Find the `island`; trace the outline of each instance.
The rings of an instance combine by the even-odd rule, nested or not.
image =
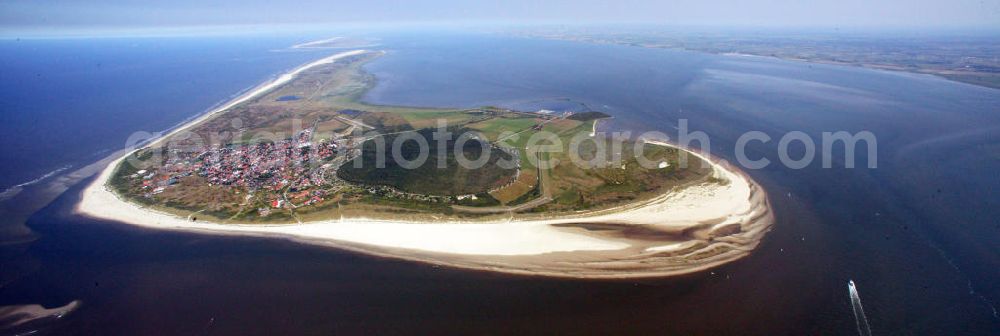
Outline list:
[[[274,79],[167,134],[150,141],[109,164],[83,192],[75,211],[86,216],[146,227],[203,233],[276,237],[368,254],[459,268],[530,275],[581,278],[661,277],[696,272],[737,260],[751,253],[775,221],[766,192],[756,183],[729,163],[652,138],[633,138],[598,131],[597,122],[610,116],[599,111],[577,112],[521,111],[491,106],[461,109],[371,105],[360,99],[377,81],[362,66],[386,54],[382,51],[357,50],[340,53],[306,64]]]

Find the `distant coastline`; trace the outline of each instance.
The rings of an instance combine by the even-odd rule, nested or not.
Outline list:
[[[297,44],[290,47],[290,49],[326,49],[369,48],[379,45],[374,40],[370,39],[351,38],[343,37],[333,37],[330,38],[306,42]]]
[[[669,49],[728,56],[751,57],[760,57],[799,62],[857,67],[866,69],[928,75],[956,82],[1000,90],[1000,66],[993,57],[993,61],[989,61],[989,57],[974,57],[955,51],[948,54],[935,54],[923,55],[929,51],[924,50],[916,57],[900,56],[898,52],[873,50],[862,52],[855,49],[838,50],[818,48],[814,45],[798,46],[795,41],[763,37],[746,37],[732,40],[715,36],[696,41],[682,36],[649,36],[624,34],[609,37],[570,33],[526,32],[518,32],[514,35],[554,40],[574,41],[587,43],[610,44],[648,48]],[[963,59],[979,60],[979,63],[963,64]],[[990,49],[983,50],[996,50],[996,45],[984,46]],[[866,41],[874,46],[878,45],[877,41]],[[742,48],[739,42],[747,42]],[[961,51],[974,50],[966,48]]]

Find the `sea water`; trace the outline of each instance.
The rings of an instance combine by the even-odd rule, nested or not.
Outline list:
[[[711,135],[712,154],[733,161],[733,145],[743,132],[758,129],[775,140],[748,145],[748,156],[778,162],[777,141],[784,133],[797,130],[819,139],[822,131],[871,131],[878,136],[878,168],[844,168],[842,159],[826,170],[818,162],[801,170],[775,165],[747,172],[768,191],[778,222],[751,256],[713,270],[679,278],[626,281],[569,281],[462,271],[362,255],[270,239],[225,237],[154,231],[83,218],[71,213],[82,185],[77,184],[28,221],[38,240],[5,250],[0,305],[37,304],[54,307],[80,300],[79,309],[43,328],[84,333],[179,334],[463,332],[467,333],[856,334],[852,302],[842,289],[849,278],[864,284],[865,313],[873,330],[939,334],[991,334],[1000,324],[992,309],[1000,296],[997,249],[1000,182],[993,174],[1000,169],[998,138],[1000,91],[951,82],[934,77],[767,59],[463,33],[396,33],[379,35],[387,54],[366,66],[379,83],[364,99],[379,104],[465,107],[491,105],[569,110],[581,104],[614,116],[608,129],[676,133],[679,119],[686,118],[691,128]],[[109,56],[129,55],[127,44],[146,46],[116,76],[139,72],[148,75],[125,81],[87,65],[97,85],[67,80],[4,87],[5,101],[25,95],[16,106],[53,100],[47,110],[37,110],[40,127],[56,129],[60,115],[94,131],[57,135],[31,131],[31,110],[4,107],[5,132],[61,138],[62,147],[19,138],[10,142],[75,158],[118,146],[129,131],[167,128],[274,74],[320,55],[276,54],[253,40],[189,40],[195,47],[161,50],[159,40],[104,41],[120,48]],[[46,76],[64,76],[81,72],[21,58],[106,52],[89,41],[46,41],[21,51],[23,55],[2,70],[30,83],[29,67]],[[64,162],[7,149],[3,160],[35,172],[7,178],[6,185],[16,185],[63,166]],[[108,90],[100,105],[88,98]],[[866,167],[865,156],[859,154],[857,167]],[[792,155],[801,155],[803,147],[791,146]],[[206,48],[228,46],[245,52]]]

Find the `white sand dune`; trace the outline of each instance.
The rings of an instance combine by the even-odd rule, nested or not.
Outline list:
[[[334,37],[326,39],[325,39],[306,42],[304,43],[297,44],[291,47],[292,48],[310,48],[327,43],[328,43],[343,39],[343,37]]]
[[[284,225],[242,224],[220,224],[201,221],[194,222],[182,217],[149,209],[121,199],[106,186],[120,158],[109,165],[92,184],[84,190],[76,211],[89,216],[154,228],[193,231],[266,235],[271,234],[317,239],[325,239],[380,246],[446,253],[478,255],[534,255],[555,252],[607,250],[625,249],[631,245],[612,239],[602,239],[553,227],[552,224],[601,223],[652,225],[673,229],[679,229],[707,222],[718,222],[717,226],[747,222],[762,211],[751,199],[750,185],[746,179],[714,163],[716,176],[729,183],[705,183],[670,192],[646,201],[588,214],[540,220],[524,220],[481,222],[476,221],[420,223],[402,222],[364,218],[352,218]]]

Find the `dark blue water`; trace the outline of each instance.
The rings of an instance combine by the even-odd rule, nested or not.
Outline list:
[[[323,52],[274,52],[303,37],[221,38],[109,38],[57,40],[0,40],[0,132],[6,134],[0,173],[0,188],[4,189],[36,178],[67,165],[78,165],[125,146],[128,135],[135,131],[161,131],[202,112],[213,105],[279,72],[320,56]]]
[[[372,64],[368,69],[385,80],[366,96],[372,103],[427,106],[517,105],[524,101],[581,102],[614,115],[612,129],[659,130],[673,135],[680,119],[688,119],[691,129],[709,133],[712,153],[735,162],[734,143],[746,131],[763,131],[774,139],[767,144],[753,143],[747,148],[752,158],[764,157],[778,164],[778,139],[789,131],[806,132],[820,147],[823,132],[872,132],[878,137],[877,169],[845,169],[843,151],[835,150],[833,169],[823,169],[819,159],[801,171],[773,164],[767,169],[748,171],[769,190],[779,216],[775,231],[749,263],[760,269],[732,274],[768,295],[735,294],[748,312],[763,303],[770,307],[753,316],[821,319],[846,311],[844,289],[848,278],[858,282],[875,331],[925,332],[952,330],[988,332],[1000,323],[995,307],[1000,298],[1000,180],[994,176],[1000,168],[1000,92],[928,76],[782,61],[767,58],[706,55],[688,52],[561,42],[460,36],[401,50]],[[867,167],[867,156],[859,150],[855,167]],[[735,283],[726,291],[743,292],[749,290]],[[801,157],[803,148],[792,146],[791,157]],[[818,306],[803,312],[805,301]]]
[[[429,106],[467,106],[490,105],[571,110],[584,106],[613,114],[609,128],[674,132],[680,118],[688,119],[692,129],[710,133],[712,154],[732,160],[735,140],[745,131],[760,130],[775,140],[748,146],[751,158],[765,157],[776,163],[765,169],[747,171],[768,190],[779,221],[753,256],[715,270],[680,278],[633,281],[565,281],[457,271],[263,239],[214,237],[150,231],[84,219],[70,213],[81,187],[76,185],[28,221],[39,240],[2,249],[5,262],[0,305],[42,303],[52,307],[80,299],[82,307],[61,321],[44,326],[47,331],[111,334],[424,333],[443,330],[460,333],[848,334],[857,333],[846,281],[855,280],[874,334],[994,334],[1000,323],[992,307],[1000,300],[1000,228],[997,223],[1000,182],[994,172],[1000,170],[1000,92],[923,76],[753,58],[726,57],[674,51],[500,38],[495,36],[398,34],[382,36],[389,54],[366,67],[380,79],[366,99],[375,103]],[[833,169],[823,169],[818,161],[799,171],[778,166],[777,139],[792,130],[803,131],[819,141],[821,131],[871,131],[878,136],[878,169],[844,169],[842,160],[835,160]],[[199,90],[215,90],[213,84],[161,81],[157,93],[191,87],[191,92],[157,100],[166,104],[188,104],[199,98],[204,104],[170,117],[151,114],[119,126],[123,131],[165,128],[256,82],[249,78],[216,96],[200,98]],[[263,55],[224,71],[232,75],[272,64],[258,79],[318,56],[268,53],[254,41],[187,41],[203,45],[242,45]],[[116,124],[124,112],[82,110],[93,117],[70,116],[84,122]],[[122,142],[121,135],[92,132],[93,141]],[[173,59],[204,50],[179,48]],[[86,43],[70,41],[62,47],[85,48]],[[125,110],[149,104],[141,99]]]

